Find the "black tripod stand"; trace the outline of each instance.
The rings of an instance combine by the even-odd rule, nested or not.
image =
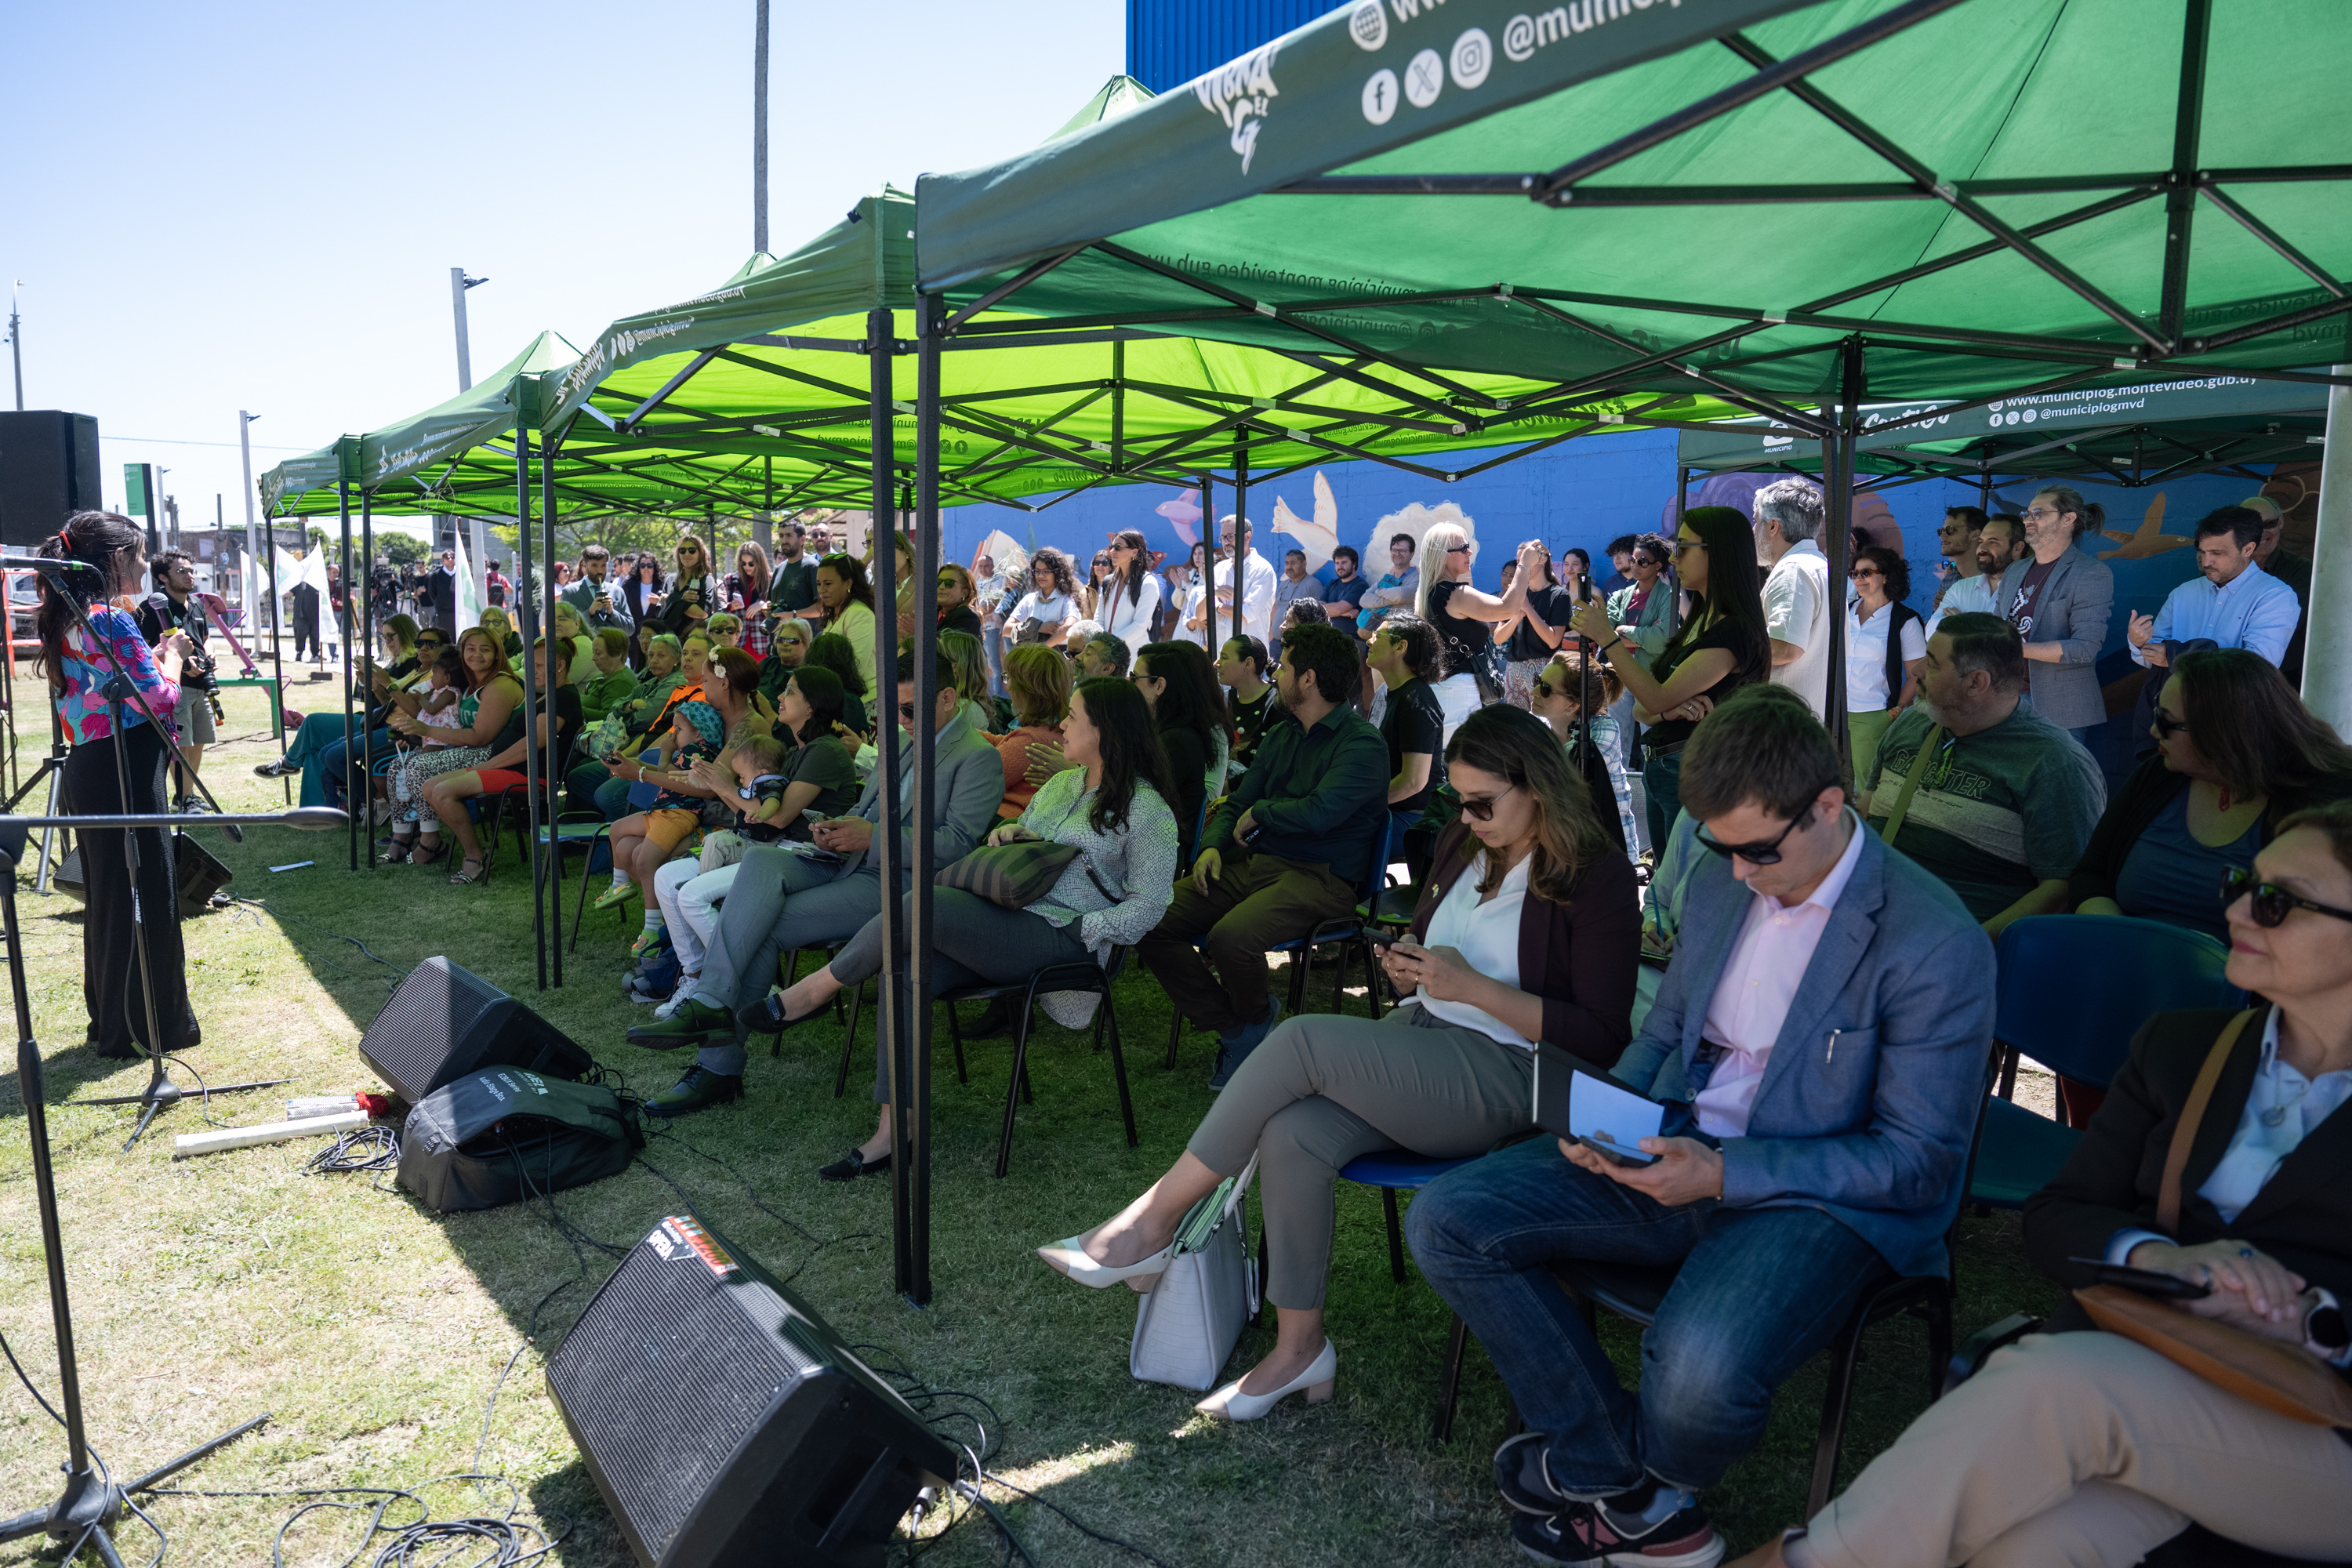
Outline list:
[[[50,816],[55,814],[63,765],[70,754],[62,721],[52,707],[52,741],[49,751],[33,774],[25,779],[1,809],[13,814],[24,799],[47,778],[49,782],[47,804]],[[50,889],[52,836],[54,830],[44,829],[34,890],[46,895]],[[12,707],[11,724],[12,744],[14,733]]]
[[[65,579],[77,572],[97,576],[97,569],[87,563],[38,557],[9,559],[42,574],[45,591],[66,605],[90,647],[95,649],[111,671],[100,692],[107,705],[120,800],[126,805],[132,800],[127,754],[125,703],[132,703],[163,742],[179,771],[214,808],[206,821],[241,837],[238,823],[257,818],[223,815],[198,774],[187,766],[169,726],[149,704],[107,640],[96,632],[80,600],[64,586]],[[156,1116],[184,1098],[184,1092],[168,1079],[155,1002],[153,967],[140,884],[141,849],[137,832],[126,830],[124,842],[128,859],[135,955],[143,1006],[151,1079],[138,1095],[108,1097],[82,1103],[138,1105],[142,1109],[124,1150],[135,1145]],[[19,820],[85,829],[107,822],[178,829],[185,825],[181,818],[168,816],[110,818],[74,816]],[[290,1080],[282,1079],[218,1086],[208,1093],[226,1093],[275,1086]],[[289,820],[285,814],[270,814],[257,819],[273,822]],[[331,814],[339,824],[344,819],[340,812]]]
[[[91,1545],[108,1568],[124,1568],[110,1532],[132,1495],[147,1489],[265,1423],[268,1415],[257,1416],[123,1485],[116,1483],[89,1449],[84,1425],[55,1184],[47,1128],[43,1062],[33,1036],[16,897],[16,868],[26,826],[55,825],[58,819],[17,819],[0,825],[0,929],[5,929],[7,964],[18,1037],[17,1064],[34,1165],[37,1205],[58,1355],[61,1415],[68,1447],[65,1489],[54,1503],[0,1521],[0,1543],[46,1533],[65,1544],[67,1563]],[[157,826],[157,817],[87,818],[109,826]],[[324,814],[340,821],[341,813]]]

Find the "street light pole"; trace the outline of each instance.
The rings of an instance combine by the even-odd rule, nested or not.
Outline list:
[[[488,279],[468,276],[461,266],[450,268],[459,390],[463,393],[472,388],[467,300],[467,292]],[[483,519],[463,520],[469,523],[469,566],[477,580],[477,605],[488,604],[487,563],[488,524]]]
[[[756,0],[752,170],[753,253],[758,254],[768,251],[769,145],[770,0]]]
[[[247,541],[247,570],[243,574],[243,615],[248,636],[257,639],[260,583],[265,567],[256,518],[256,493],[250,452],[249,424],[259,416],[239,410],[239,442],[243,464],[243,492]]]
[[[12,349],[15,376],[15,404],[16,411],[22,412],[25,408],[21,353],[21,320],[17,306],[16,289],[21,288],[21,279],[12,286],[11,310],[9,320],[9,340]],[[761,0],[762,24],[762,79],[764,83],[764,57],[765,0]],[[763,195],[761,224],[764,229],[764,199]],[[764,106],[764,87],[761,100]]]

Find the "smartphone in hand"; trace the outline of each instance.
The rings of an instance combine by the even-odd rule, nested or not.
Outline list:
[[[2145,1295],[2171,1300],[2199,1300],[2210,1295],[2210,1287],[2168,1273],[2111,1263],[2103,1258],[2072,1257],[2067,1261],[2085,1267],[2099,1283],[2118,1286]]]

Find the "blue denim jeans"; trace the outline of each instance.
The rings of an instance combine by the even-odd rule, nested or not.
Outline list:
[[[370,742],[348,746],[342,732],[341,714],[308,716],[302,728],[304,740],[310,740],[312,721],[322,717],[332,719],[332,736],[316,748],[313,762],[304,764],[300,805],[308,805],[325,804],[340,807],[346,805],[349,773],[370,753],[380,763],[394,752],[392,731],[382,727],[373,731]],[[354,739],[361,724],[354,719]]]
[[[1727,1208],[1712,1199],[1675,1208],[1569,1163],[1548,1135],[1490,1154],[1433,1181],[1411,1205],[1404,1227],[1422,1271],[1482,1342],[1530,1427],[1551,1434],[1548,1465],[1556,1486],[1586,1501],[1636,1489],[1648,1475],[1691,1493],[1709,1488],[1761,1437],[1775,1387],[1839,1331],[1864,1287],[1886,1271],[1874,1249],[1834,1218],[1811,1208]],[[1643,1335],[1640,1389],[1631,1393],[1549,1267],[1572,1259],[1682,1267],[1653,1326]]]

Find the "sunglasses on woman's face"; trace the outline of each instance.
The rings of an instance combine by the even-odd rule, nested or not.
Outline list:
[[[1865,578],[1877,578],[1883,575],[1882,571],[1874,567],[1855,568],[1849,575],[1854,580],[1859,581]]]
[[[1496,802],[1517,786],[1507,786],[1505,790],[1497,793],[1494,795],[1481,798],[1464,797],[1459,801],[1460,812],[1473,821],[1486,822],[1493,820]]]
[[[2250,900],[2250,911],[2257,926],[2272,930],[2283,924],[2292,911],[2301,909],[2352,922],[2352,910],[2315,902],[2271,883],[2258,880],[2255,872],[2246,868],[2231,868],[2223,872],[2220,892],[2225,910],[2243,895]]]
[[[2176,718],[2159,706],[2153,710],[2151,715],[2151,726],[2159,739],[2168,741],[2176,734],[2185,732],[2189,728],[2185,721]]]

